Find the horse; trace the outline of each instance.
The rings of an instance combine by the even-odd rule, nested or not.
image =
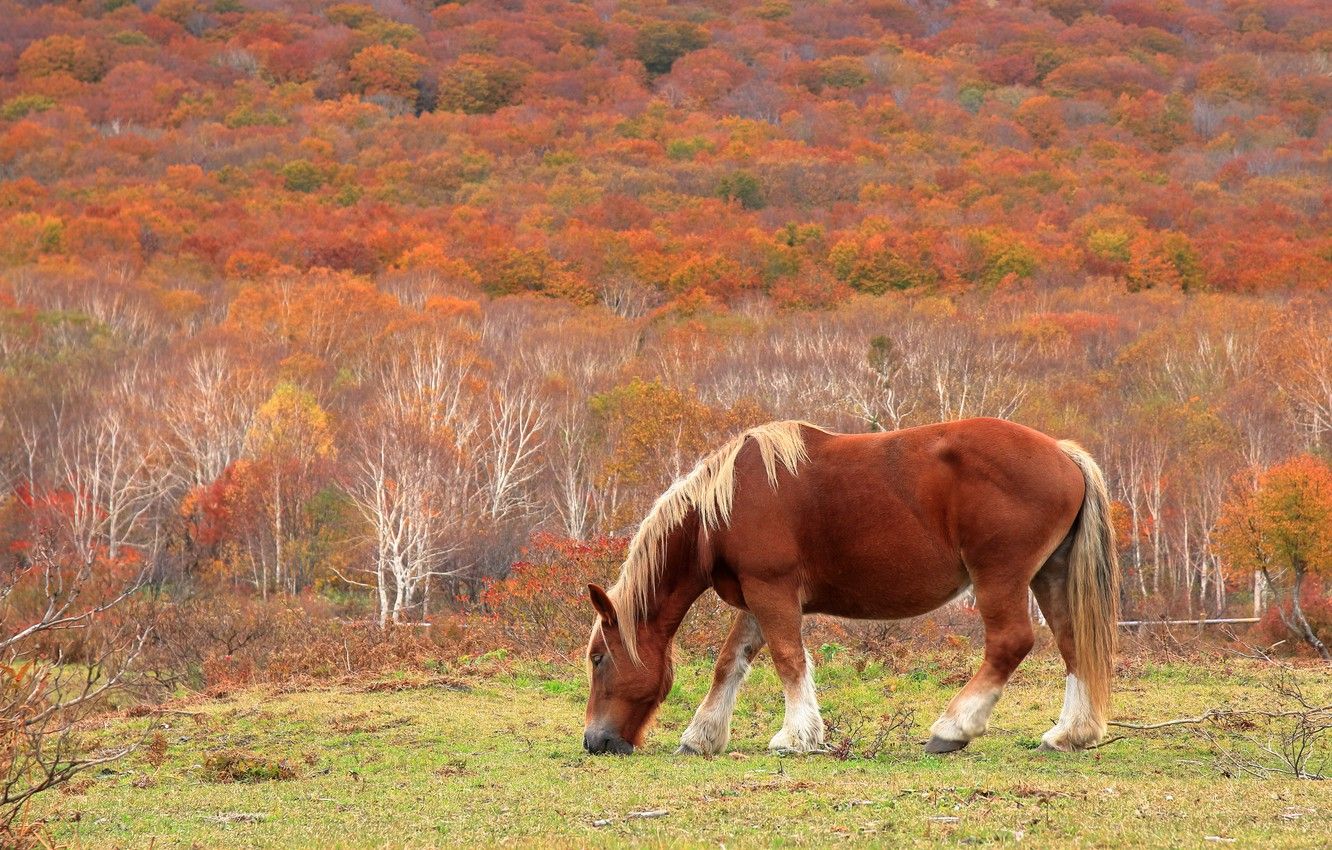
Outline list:
[[[657,499],[632,538],[619,577],[609,590],[587,586],[596,617],[587,646],[589,693],[583,744],[590,753],[630,754],[641,745],[673,682],[672,639],[692,604],[709,588],[737,612],[719,653],[711,687],[683,734],[677,753],[713,755],[726,749],[737,690],[763,646],[768,646],[786,698],[784,720],[768,747],[782,754],[824,750],[824,727],[815,691],[813,660],[802,644],[802,618],[809,613],[856,619],[904,619],[936,610],[970,589],[984,626],[984,661],[930,728],[927,753],[956,752],[987,731],[989,717],[1011,675],[1035,643],[1028,602],[1029,588],[1050,626],[1066,668],[1064,703],[1057,723],[1042,736],[1041,749],[1068,751],[1093,747],[1105,735],[1116,640],[1119,577],[1105,478],[1093,458],[1081,446],[1008,421],[977,418],[876,433],[837,434],[799,420],[774,422],[749,429],[708,455]]]

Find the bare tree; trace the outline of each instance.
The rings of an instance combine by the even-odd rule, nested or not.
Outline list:
[[[595,480],[596,466],[590,450],[593,446],[591,430],[585,406],[577,400],[570,399],[553,415],[545,452],[547,465],[552,477],[552,500],[566,536],[580,540],[590,536],[596,520],[600,489]]]
[[[1002,338],[983,336],[970,326],[951,324],[934,328],[917,338],[919,356],[917,368],[924,374],[924,383],[931,395],[938,419],[944,421],[975,416],[1013,417],[1031,388],[1019,369],[1028,356],[1023,348]]]
[[[93,421],[81,424],[60,439],[58,454],[60,482],[68,496],[69,510],[61,513],[71,541],[83,563],[91,564],[102,550],[111,561],[119,558],[122,549],[139,538],[143,521],[165,492],[163,470],[154,464],[155,446],[131,425],[128,414],[123,408],[111,407],[99,413]]]
[[[408,433],[385,422],[362,437],[364,443],[353,465],[349,493],[374,535],[373,584],[378,599],[380,624],[403,622],[410,608],[423,598],[426,584],[444,558],[441,512],[433,499],[435,482],[432,473],[439,468],[434,447],[422,444],[423,435]]]
[[[917,395],[909,392],[906,385],[911,377],[908,361],[891,337],[881,334],[870,339],[863,371],[866,379],[853,384],[849,397],[858,414],[873,431],[901,429],[916,406]]]
[[[465,533],[471,530],[482,505],[495,506],[494,493],[483,491],[479,484],[476,455],[482,444],[477,362],[473,353],[444,339],[417,340],[379,373],[376,399],[368,412],[368,424],[357,431],[355,454],[347,478],[348,494],[371,529],[373,556],[366,583],[343,575],[344,580],[374,588],[378,598],[380,623],[404,621],[414,607],[424,615],[431,577],[456,574],[466,567],[445,568],[447,556],[459,550]],[[517,455],[523,460],[514,468],[513,457],[506,454],[513,489],[521,485],[525,459],[521,444]],[[509,413],[519,421],[508,425],[522,433],[522,410]]]
[[[187,487],[203,486],[217,480],[228,466],[241,456],[262,388],[258,380],[238,369],[224,348],[207,349],[195,355],[187,362],[179,381],[164,394],[160,410],[169,435],[168,447],[176,474]]]
[[[1137,582],[1139,594],[1145,598],[1147,592],[1142,545],[1145,510],[1142,497],[1145,472],[1145,462],[1142,442],[1130,435],[1112,444],[1118,456],[1114,466],[1117,473],[1112,479],[1117,492],[1118,500],[1128,508],[1130,524],[1129,558]]]
[[[1278,382],[1292,403],[1291,413],[1298,428],[1307,434],[1310,445],[1319,446],[1332,432],[1332,329],[1315,321],[1310,321],[1307,328],[1293,340],[1297,350],[1291,360],[1292,370]]]
[[[502,379],[494,390],[487,414],[487,436],[482,446],[485,473],[482,484],[489,519],[499,521],[533,508],[531,485],[539,470],[537,463],[543,440],[543,426],[549,411],[535,389],[511,371]]]
[[[660,303],[662,296],[658,290],[627,274],[617,273],[609,275],[602,279],[598,288],[598,294],[602,303],[620,318],[635,319],[643,316]]]

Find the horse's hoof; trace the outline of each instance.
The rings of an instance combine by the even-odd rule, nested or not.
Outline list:
[[[958,751],[966,747],[969,742],[947,739],[936,736],[932,736],[925,746],[925,752],[931,754],[943,754]]]
[[[675,755],[682,755],[687,756],[700,755],[699,751],[698,751],[686,744],[682,743],[675,752]]]
[[[1037,749],[1042,752],[1075,753],[1088,749],[1087,746],[1074,745],[1056,746],[1049,744],[1043,740]]]

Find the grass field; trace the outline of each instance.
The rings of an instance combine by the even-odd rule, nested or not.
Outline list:
[[[580,749],[584,691],[581,669],[490,659],[449,669],[445,675],[299,690],[251,689],[223,697],[180,700],[161,716],[115,721],[101,735],[123,737],[154,723],[162,734],[155,746],[40,801],[33,814],[47,819],[53,837],[84,847],[355,847],[514,844],[530,846],[802,846],[847,843],[895,847],[946,844],[1117,847],[1332,847],[1332,782],[1228,778],[1216,769],[1208,742],[1187,727],[1139,733],[1087,754],[1038,753],[1038,738],[1058,713],[1063,673],[1049,656],[1028,659],[996,710],[990,734],[958,755],[925,756],[918,745],[963,673],[961,661],[896,672],[840,654],[820,664],[817,678],[826,717],[849,729],[856,749],[868,747],[881,714],[915,710],[907,733],[892,732],[874,758],[774,757],[763,750],[781,718],[780,690],[770,664],[761,662],[740,696],[730,755],[711,759],[673,757],[678,738],[707,685],[710,668],[705,662],[685,664],[647,748],[630,758],[586,756]],[[1236,662],[1206,667],[1134,664],[1118,683],[1117,717],[1154,721],[1198,712],[1212,706],[1265,707],[1272,704],[1261,667]],[[218,781],[218,754],[235,750],[283,762],[295,777],[251,782]],[[1328,702],[1332,689],[1326,669],[1300,673],[1309,692]],[[1258,734],[1250,729],[1222,738],[1236,746]]]

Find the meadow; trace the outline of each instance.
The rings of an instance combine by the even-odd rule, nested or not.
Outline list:
[[[1332,784],[1318,781],[1227,775],[1218,753],[1256,757],[1268,731],[1245,720],[1132,732],[1093,751],[1077,754],[1037,752],[1038,738],[1058,714],[1063,672],[1048,649],[1023,664],[999,706],[990,733],[957,755],[925,755],[920,746],[929,724],[976,660],[970,650],[885,661],[825,644],[817,676],[834,754],[778,758],[763,749],[781,717],[780,689],[769,661],[760,661],[740,696],[729,754],[711,759],[673,755],[679,736],[707,686],[712,666],[702,656],[683,664],[648,745],[633,757],[588,757],[580,747],[585,689],[581,667],[516,660],[501,653],[459,660],[435,670],[315,686],[256,687],[176,699],[147,717],[116,717],[94,734],[110,740],[148,732],[147,744],[132,756],[37,802],[53,838],[80,847],[353,847],[469,845],[570,846],[821,846],[836,844],[902,847],[952,845],[1325,848],[1332,825]],[[1114,715],[1121,720],[1154,722],[1218,708],[1271,710],[1271,664],[1215,657],[1205,662],[1123,660]],[[1295,671],[1308,699],[1323,705],[1332,699],[1332,685],[1322,667]]]
[[[1232,711],[1204,722],[1133,731],[1081,756],[1035,750],[1059,709],[1064,677],[1048,647],[1018,673],[987,737],[949,758],[922,753],[926,728],[977,664],[975,618],[948,607],[929,626],[817,627],[818,680],[834,752],[781,759],[763,750],[782,713],[780,690],[766,660],[741,698],[731,752],[710,760],[672,755],[709,678],[722,604],[709,595],[678,636],[684,662],[649,744],[630,759],[588,757],[581,749],[588,582],[614,582],[634,529],[668,485],[745,428],[792,418],[855,434],[985,416],[1011,420],[1085,445],[1108,475],[1126,620],[1257,620],[1242,638],[1292,664],[1311,706],[1331,703],[1332,600],[1332,26],[1327,0],[621,0],[0,0],[0,846],[191,847],[728,845],[1328,846],[1331,783],[1280,777],[1283,757],[1327,776],[1327,753],[1283,750],[1291,694],[1271,687],[1276,665],[1236,642],[1199,652],[1152,646],[1122,659],[1117,716],[1132,723]]]

